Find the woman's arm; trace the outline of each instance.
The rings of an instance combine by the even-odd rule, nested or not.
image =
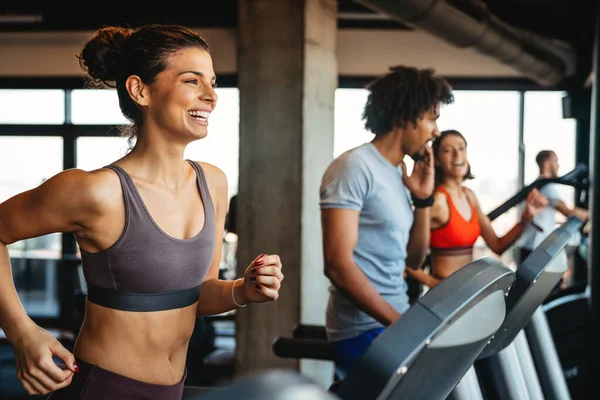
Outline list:
[[[0,204],[0,325],[14,348],[17,362],[17,376],[29,394],[42,394],[64,387],[70,383],[72,373],[76,371],[74,356],[46,331],[35,325],[24,309],[19,299],[14,285],[7,246],[15,242],[56,232],[71,232],[77,234],[86,234],[89,223],[99,212],[101,191],[98,187],[98,180],[93,174],[78,170],[66,170],[51,178],[36,188],[17,195]],[[64,371],[57,366],[52,359],[53,355],[60,357],[66,364],[69,370]]]
[[[430,210],[430,230],[434,230],[438,229],[447,223],[449,218],[449,208],[447,200],[444,194],[436,190],[434,193],[434,202]]]
[[[516,242],[516,241],[523,233],[527,224],[531,223],[535,216],[547,203],[546,199],[535,189],[527,196],[525,211],[521,217],[521,220],[509,231],[504,235],[500,237],[495,233],[490,220],[482,211],[476,196],[471,190],[466,188],[465,191],[470,200],[475,207],[480,226],[482,237],[490,249],[495,253],[500,255]]]
[[[415,269],[410,268],[406,268],[405,271],[407,276],[431,288],[435,287],[440,281],[440,280],[432,276],[421,268]]]

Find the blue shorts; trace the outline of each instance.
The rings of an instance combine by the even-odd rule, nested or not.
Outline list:
[[[368,331],[358,336],[351,338],[338,341],[332,341],[331,343],[335,350],[337,356],[336,365],[336,373],[341,376],[345,376],[346,374],[369,347],[374,339],[385,329],[383,328],[377,328]]]

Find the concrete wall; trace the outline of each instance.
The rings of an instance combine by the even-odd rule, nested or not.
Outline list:
[[[349,76],[373,76],[386,72],[389,65],[404,64],[420,67],[434,67],[440,75],[455,77],[520,77],[520,73],[510,67],[470,49],[461,49],[425,32],[415,31],[342,29],[338,31],[337,46],[337,61],[339,74]],[[75,56],[81,49],[91,32],[66,32],[32,33],[0,33],[0,76],[43,77],[77,76],[82,74]],[[198,29],[212,45],[214,63],[217,74],[235,74],[237,70],[237,60],[236,45],[237,33],[235,29]]]

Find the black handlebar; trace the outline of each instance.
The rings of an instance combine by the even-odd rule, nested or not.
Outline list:
[[[490,219],[492,221],[510,209],[524,200],[532,189],[539,189],[549,183],[557,183],[578,188],[587,188],[588,170],[587,166],[584,164],[578,164],[573,170],[560,177],[554,178],[547,178],[539,179],[531,183],[487,215]]]
[[[282,337],[278,337],[273,343],[272,347],[275,354],[280,357],[285,358],[295,358],[299,359],[303,358],[323,360],[332,361],[336,360],[336,354],[334,349],[330,342],[325,339],[288,338]]]
[[[293,329],[293,338],[318,339],[327,340],[326,331],[322,325],[302,324],[297,324]]]

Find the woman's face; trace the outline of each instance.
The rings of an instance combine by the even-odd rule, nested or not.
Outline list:
[[[217,103],[217,95],[214,89],[216,83],[216,79],[210,54],[202,49],[198,48],[189,48],[178,51],[170,56],[167,69],[160,73],[152,86],[151,103],[148,108],[149,117],[152,123],[168,134],[175,140],[179,138],[189,141],[204,138],[208,133],[209,118]]]
[[[440,144],[439,152],[434,163],[440,168],[444,177],[465,179],[464,178],[467,174],[469,165],[467,159],[466,142],[459,136],[454,134],[450,134],[443,138]]]

